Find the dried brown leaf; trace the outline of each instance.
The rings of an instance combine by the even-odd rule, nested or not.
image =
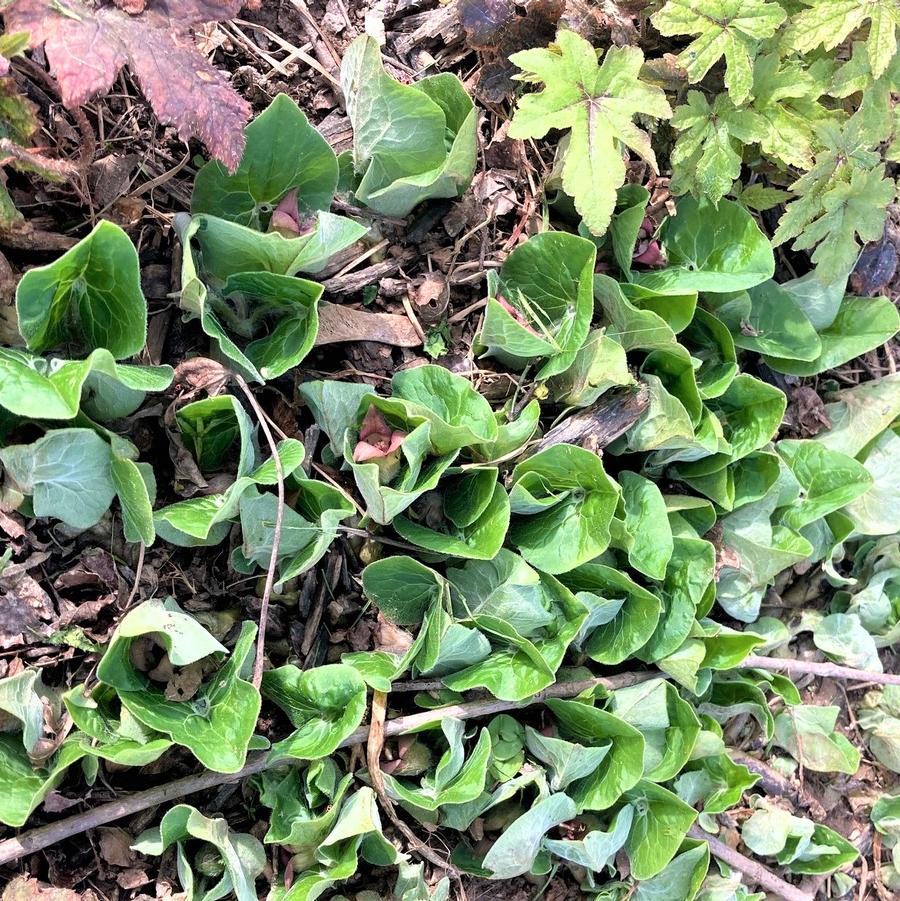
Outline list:
[[[131,848],[133,841],[132,836],[122,828],[116,827],[101,827],[99,831],[100,839],[100,855],[105,862],[114,866],[125,867],[131,867],[135,858],[135,854]]]
[[[823,401],[815,390],[809,386],[798,386],[790,391],[790,402],[786,411],[784,420],[786,426],[801,437],[805,438],[814,436],[825,429],[831,428],[831,423],[827,415]]]
[[[68,889],[51,887],[27,876],[16,876],[5,888],[2,895],[2,901],[80,901],[81,897],[78,892]]]
[[[458,7],[459,19],[465,33],[467,45],[486,54],[476,91],[486,102],[497,103],[511,93],[515,85],[511,77],[517,69],[507,60],[511,54],[526,48],[544,46],[554,39],[557,25],[567,6],[566,0],[532,0],[520,8],[509,0],[460,0]]]
[[[314,346],[341,342],[368,341],[402,347],[413,347],[420,346],[422,341],[408,317],[394,314],[369,312],[322,301],[319,305],[319,329]]]
[[[49,633],[48,623],[54,618],[55,614],[51,599],[34,578],[27,573],[22,567],[14,565],[6,568],[0,578],[0,649],[6,649],[27,641],[36,636],[42,636]]]
[[[249,105],[234,91],[227,79],[200,54],[190,31],[193,26],[234,18],[242,4],[240,0],[149,0],[139,15],[128,14],[140,7],[129,1],[127,10],[116,6],[94,6],[75,0],[14,0],[4,13],[8,31],[28,31],[33,46],[43,44],[52,70],[59,83],[64,105],[75,108],[96,94],[108,91],[122,66],[128,65],[160,120],[175,125],[183,140],[198,136],[215,156],[232,170],[238,165],[244,146],[243,128],[251,113]]]

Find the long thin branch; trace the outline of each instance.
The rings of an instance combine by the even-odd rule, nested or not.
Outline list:
[[[844,681],[863,682],[885,685],[900,685],[900,674],[896,674],[857,669],[825,662],[808,661],[784,658],[766,657],[750,655],[740,664],[740,668],[754,668],[777,672],[785,672],[791,675],[814,675],[819,677],[840,679]]]
[[[269,606],[276,570],[282,530],[285,495],[283,468],[277,446],[266,416],[243,377],[235,372],[234,377],[255,413],[270,449],[276,472],[278,500],[275,519],[271,551],[261,603],[256,651],[252,680],[252,684],[258,689],[261,684],[264,659]]]
[[[43,849],[85,831],[142,811],[150,807],[245,778],[267,769],[266,754],[255,758],[240,771],[230,774],[207,772],[191,776],[108,803],[49,825],[31,830],[20,836],[0,842],[0,866],[11,863],[26,855]],[[569,698],[596,687],[614,690],[659,677],[660,673],[649,671],[558,683],[521,702],[512,702],[488,698],[394,718],[385,723],[384,736],[391,737],[437,721],[446,716],[464,719],[481,717],[529,706],[553,697]],[[852,681],[875,681],[881,674],[826,664],[749,656],[740,667],[831,676]],[[340,748],[366,744],[370,727],[360,726],[340,744]],[[788,901],[811,901],[808,897],[779,879],[780,885],[794,891],[793,895],[783,895]],[[753,862],[722,845],[721,849],[747,865],[754,866]],[[739,870],[738,864],[719,854],[713,842],[701,833],[701,837],[710,842],[712,852]],[[400,683],[396,687],[420,689],[432,683]]]
[[[83,832],[140,812],[151,807],[246,778],[268,768],[267,754],[254,757],[243,769],[231,774],[205,772],[190,776],[113,801],[48,825],[30,830],[19,836],[0,842],[0,867]],[[394,718],[384,724],[384,737],[395,736],[448,716],[464,719],[485,716],[531,705],[551,697],[562,698],[571,697],[598,686],[613,690],[653,678],[655,673],[624,673],[613,677],[558,683],[522,702],[502,701],[490,698]],[[341,748],[365,744],[368,738],[369,726],[359,727],[339,744]]]
[[[784,901],[813,901],[812,896],[780,878],[763,865],[736,851],[720,841],[708,835],[696,826],[692,826],[687,834],[692,838],[708,842],[711,853],[729,866],[745,875],[767,891],[773,893]]]

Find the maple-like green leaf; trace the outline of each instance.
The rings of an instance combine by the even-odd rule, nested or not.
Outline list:
[[[897,50],[897,30],[900,26],[900,6],[896,0],[801,0],[809,8],[798,13],[792,20],[788,35],[788,39],[794,48],[804,53],[811,51],[821,45],[827,50],[835,48],[868,20],[869,26],[867,45],[873,75],[877,78],[885,72]]]
[[[552,129],[571,129],[563,152],[562,183],[564,191],[572,197],[585,225],[596,235],[605,233],[615,206],[617,189],[624,183],[626,170],[623,154],[626,147],[638,154],[656,170],[656,161],[648,134],[633,123],[633,116],[639,113],[659,118],[670,118],[671,109],[662,90],[641,80],[640,71],[644,61],[642,51],[636,47],[612,47],[600,65],[591,44],[574,32],[560,30],[555,43],[546,48],[529,49],[513,54],[509,59],[523,71],[515,78],[530,83],[544,83],[543,90],[520,99],[508,133],[513,138],[543,137]]]
[[[822,210],[820,215],[808,225],[794,243],[794,249],[808,249],[819,245],[811,258],[816,264],[832,266],[839,272],[852,267],[859,250],[855,240],[857,234],[863,243],[879,239],[883,231],[887,206],[895,197],[896,187],[893,181],[883,176],[883,168],[872,170],[858,170],[853,172],[849,182],[840,182],[821,197]]]
[[[766,133],[765,123],[751,108],[737,109],[727,94],[718,94],[711,106],[704,95],[698,91],[689,91],[686,104],[676,108],[671,124],[681,132],[671,155],[673,171],[671,189],[674,194],[692,193],[699,199],[705,196],[717,203],[727,193],[740,174],[742,160],[742,145],[760,141]]]
[[[819,60],[808,66],[795,59],[782,59],[777,52],[760,55],[755,61],[753,68],[753,100],[750,108],[763,120],[764,128],[759,143],[764,154],[790,166],[805,170],[812,167],[815,153],[821,146],[815,131],[817,125],[840,117],[841,113],[826,109],[817,101],[827,89],[831,63],[826,60]]]
[[[699,82],[723,55],[726,63],[725,83],[729,94],[736,104],[742,104],[750,95],[753,81],[752,64],[761,40],[772,37],[786,17],[785,11],[776,3],[765,0],[670,0],[650,19],[663,36],[698,35],[677,57],[677,64],[686,69],[690,82]]]
[[[860,94],[861,98],[857,109],[853,116],[853,121],[867,144],[871,146],[895,139],[900,107],[895,107],[891,116],[891,95],[900,89],[900,54],[896,54],[885,71],[878,77],[874,76],[867,45],[862,42],[854,42],[850,59],[834,73],[829,93],[832,97],[845,98],[853,94]],[[885,154],[887,159],[893,159],[890,148]]]
[[[773,237],[773,244],[777,246],[793,238],[796,250],[818,246],[812,257],[822,281],[828,282],[847,275],[854,263],[859,250],[855,235],[867,242],[881,237],[887,208],[896,191],[894,183],[885,178],[879,155],[867,148],[865,139],[860,133],[860,121],[855,117],[842,129],[830,123],[819,128],[818,134],[825,148],[816,156],[814,167],[790,186],[797,197],[787,208]]]

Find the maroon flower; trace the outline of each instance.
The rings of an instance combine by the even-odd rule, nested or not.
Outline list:
[[[665,265],[665,260],[659,242],[653,238],[655,226],[652,220],[645,217],[640,226],[632,261],[652,267]]]
[[[371,462],[379,466],[381,484],[388,484],[396,475],[400,466],[401,446],[408,433],[403,431],[392,429],[374,403],[368,409],[360,428],[359,439],[353,451],[353,461],[357,463]]]
[[[308,215],[301,214],[298,203],[298,189],[292,189],[281,200],[273,212],[269,224],[268,232],[277,232],[285,237],[290,238],[309,233],[314,227],[314,218]]]
[[[502,308],[512,316],[515,321],[532,334],[539,338],[542,337],[520,311],[510,303],[501,295],[497,294],[495,298]]]

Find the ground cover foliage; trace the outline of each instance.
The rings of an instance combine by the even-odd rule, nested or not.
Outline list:
[[[123,555],[139,547],[136,581],[105,630],[42,621],[46,597],[13,540],[0,558],[0,649],[40,640],[85,656],[86,668],[18,666],[0,682],[0,822],[12,830],[46,819],[80,794],[170,770],[233,774],[264,759],[241,785],[239,811],[180,796],[143,821],[121,853],[176,862],[175,888],[189,899],[450,898],[483,880],[517,880],[599,899],[762,900],[766,874],[779,873],[801,897],[900,892],[900,686],[880,680],[900,635],[900,373],[841,380],[842,367],[895,340],[900,319],[889,285],[865,267],[896,209],[900,17],[890,0],[672,0],[634,10],[605,9],[606,40],[574,26],[563,4],[458,3],[453,15],[484,64],[476,94],[452,71],[398,79],[374,36],[362,33],[346,45],[338,78],[353,144],[338,154],[288,93],[277,93],[242,130],[250,109],[191,43],[188,26],[235,16],[235,4],[149,2],[136,8],[15,0],[5,6],[4,59],[40,43],[67,104],[105,89],[127,63],[159,116],[205,142],[214,159],[197,167],[187,208],[176,211],[178,315],[198,339],[190,352],[155,359],[145,351],[152,322],[136,244],[122,226],[102,218],[78,242],[21,275],[15,289],[15,329],[0,348],[1,515],[59,544],[105,528]],[[481,174],[479,108],[510,98],[501,123],[511,141],[544,141],[548,163],[534,227],[519,228],[484,280],[455,366],[447,324],[431,323],[422,357],[382,378],[321,362],[320,324],[331,266],[377,248],[390,225],[464,197]],[[328,586],[336,560],[351,559],[346,640],[312,661],[306,640],[272,642],[256,607],[196,606],[182,583],[139,591],[145,553],[211,559],[226,583],[256,583],[277,629],[301,613],[302,595]],[[872,677],[854,702],[815,703],[769,659],[794,658],[803,647]],[[867,838],[829,826],[803,791],[804,779],[850,779],[871,768]],[[2,94],[11,166],[27,167],[36,112],[5,75]],[[201,67],[164,85],[145,54],[157,41]],[[742,876],[704,839],[717,836],[765,866]],[[259,405],[286,391],[305,428]],[[505,377],[511,389],[498,397],[482,389],[482,374]],[[80,49],[87,39],[102,65],[89,80]],[[118,579],[82,565],[76,585]],[[389,731],[396,715],[416,712],[416,729]],[[4,196],[7,225],[21,216]]]

